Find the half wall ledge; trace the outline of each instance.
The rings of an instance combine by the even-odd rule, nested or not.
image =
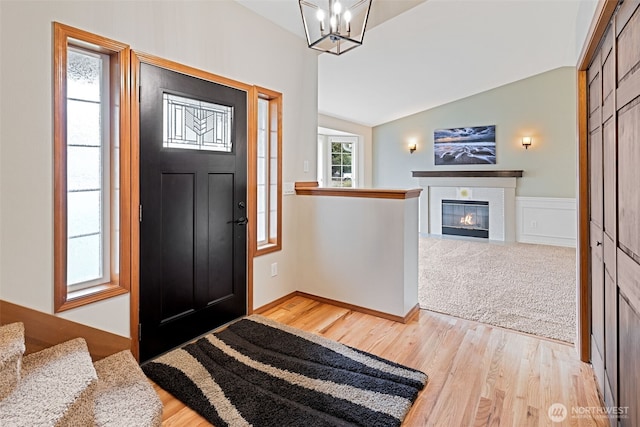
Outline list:
[[[372,198],[391,199],[407,199],[419,197],[423,188],[405,189],[383,189],[361,188],[345,188],[319,187],[317,182],[295,182],[295,190],[297,195],[327,196],[350,197]]]
[[[412,171],[412,176],[416,178],[443,177],[447,178],[456,177],[471,177],[508,178],[512,177],[519,178],[523,176],[523,170],[489,170],[475,171],[465,170],[459,171],[449,170],[447,171]]]

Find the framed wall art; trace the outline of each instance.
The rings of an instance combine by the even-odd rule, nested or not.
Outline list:
[[[435,165],[459,165],[482,164],[496,164],[496,148],[495,125],[486,126],[468,127],[445,129],[439,129],[434,131],[434,161]]]

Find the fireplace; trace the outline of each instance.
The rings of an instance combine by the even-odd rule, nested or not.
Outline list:
[[[442,199],[442,234],[463,236],[485,238],[489,238],[489,202],[485,201],[461,200],[454,200]]]

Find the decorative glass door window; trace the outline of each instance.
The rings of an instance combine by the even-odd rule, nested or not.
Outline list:
[[[233,108],[231,107],[165,93],[163,97],[163,115],[164,119],[163,134],[163,147],[172,148],[232,152],[232,130]]]

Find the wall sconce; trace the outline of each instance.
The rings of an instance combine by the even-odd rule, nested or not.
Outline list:
[[[412,155],[416,150],[417,148],[417,144],[415,140],[415,139],[412,138],[409,142],[408,145],[409,151]]]
[[[524,136],[526,137],[522,137],[522,146],[526,148],[528,151],[529,146],[531,146],[532,142],[532,137],[528,136]]]

